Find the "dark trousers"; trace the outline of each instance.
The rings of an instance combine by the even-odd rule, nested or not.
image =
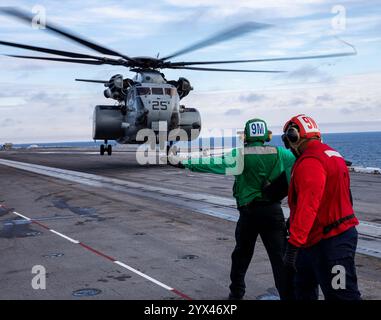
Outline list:
[[[283,212],[279,203],[252,202],[251,204],[239,208],[240,216],[236,226],[235,235],[236,241],[236,245],[232,254],[231,281],[230,289],[232,294],[237,297],[243,297],[246,288],[244,278],[253,255],[255,245],[258,235],[260,235],[269,257],[272,268],[275,284],[282,299],[287,299],[287,295],[286,288],[290,288],[286,284],[286,272],[283,266],[283,255],[285,250],[286,240],[286,227]]]
[[[361,296],[358,289],[355,263],[354,259],[357,245],[358,234],[354,226],[341,234],[328,239],[322,240],[317,244],[311,247],[299,250],[296,266],[297,271],[295,275],[295,289],[296,299],[301,300],[318,300],[318,286],[319,284],[326,300],[359,300]],[[344,275],[344,282],[337,277],[340,273]],[[338,283],[344,284],[344,288],[338,288]]]

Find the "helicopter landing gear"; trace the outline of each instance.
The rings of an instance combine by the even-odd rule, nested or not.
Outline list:
[[[102,155],[103,156],[106,151],[109,156],[113,155],[112,154],[112,145],[109,145],[107,140],[105,140],[105,144],[100,145],[100,155]]]
[[[107,153],[110,157],[112,154],[112,145],[108,145],[107,148]]]

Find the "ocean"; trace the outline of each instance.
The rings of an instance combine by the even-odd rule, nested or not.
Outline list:
[[[359,133],[339,133],[323,134],[323,142],[328,144],[335,149],[348,161],[352,162],[352,166],[367,167],[381,168],[381,132],[363,132]],[[270,144],[278,146],[284,146],[280,135],[274,135]],[[223,142],[221,138],[219,138],[214,141],[213,146],[219,146],[229,144],[225,138]],[[209,141],[203,144],[208,145]],[[233,146],[235,144],[233,140]]]
[[[381,132],[364,132],[362,133],[341,133],[323,134],[323,142],[326,143],[339,152],[346,160],[351,161],[353,166],[381,168]],[[283,145],[280,136],[274,137],[274,144]]]
[[[381,168],[381,132],[365,132],[361,133],[339,133],[323,134],[323,141],[328,144],[342,154],[346,160],[351,161],[353,166]],[[29,146],[35,144],[41,147],[49,148],[54,147],[98,147],[102,142],[86,141],[83,142],[68,142],[46,143],[15,144],[14,147],[24,148]],[[197,147],[200,145],[210,147],[220,147],[223,145],[228,148],[236,145],[236,141],[234,139],[224,138],[201,138],[191,143],[192,147]],[[283,144],[280,136],[274,135],[271,145],[282,146]],[[114,144],[116,143],[110,140],[110,143]]]

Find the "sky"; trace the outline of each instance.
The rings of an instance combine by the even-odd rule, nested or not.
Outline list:
[[[0,0],[0,6],[17,6],[30,11],[45,11],[47,19],[87,38],[130,56],[164,56],[238,23],[255,21],[270,24],[272,27],[177,57],[172,61],[219,60],[269,58],[345,52],[353,50],[342,41],[355,45],[358,55],[331,59],[238,64],[224,66],[244,69],[285,70],[282,74],[253,74],[180,70],[165,70],[166,78],[175,80],[182,76],[188,78],[195,89],[181,102],[188,107],[199,108],[202,119],[202,135],[207,136],[223,130],[240,129],[248,119],[259,117],[266,120],[274,133],[279,133],[284,123],[293,115],[305,113],[313,117],[324,132],[348,132],[381,131],[381,62],[381,0],[343,1],[319,0],[269,0],[265,1],[249,0],[148,0],[144,1],[84,0],[55,1],[51,0]],[[17,143],[92,140],[92,112],[96,104],[114,104],[114,100],[103,98],[103,85],[75,82],[74,78],[102,79],[107,80],[113,75],[119,73],[131,78],[134,74],[126,68],[111,66],[95,66],[17,59],[0,55],[0,143],[9,142]],[[0,14],[0,40],[93,54],[91,50]],[[36,54],[29,51],[0,46],[0,54]]]

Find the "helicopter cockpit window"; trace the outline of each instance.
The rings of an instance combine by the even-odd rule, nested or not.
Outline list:
[[[174,96],[176,92],[174,88],[167,88],[163,89],[165,90],[165,95]]]
[[[150,89],[149,87],[138,87],[137,89],[137,93],[139,96],[143,95],[147,95],[151,94]]]
[[[155,95],[163,95],[163,89],[161,88],[152,88],[152,94]]]

